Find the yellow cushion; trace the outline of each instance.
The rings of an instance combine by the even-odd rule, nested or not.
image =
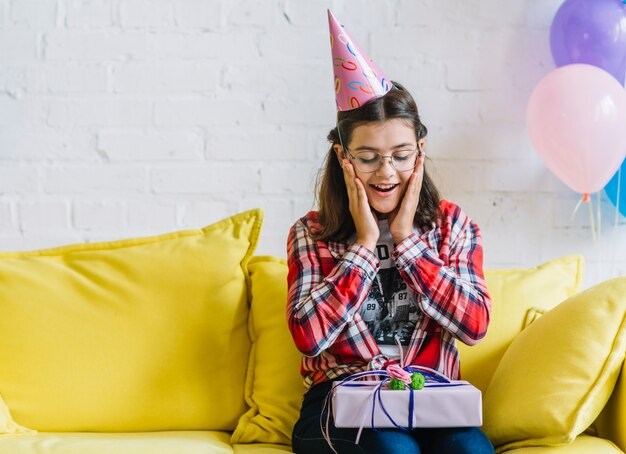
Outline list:
[[[169,430],[233,430],[239,417],[247,408],[244,401],[244,383],[250,343],[247,334],[247,261],[256,246],[262,219],[260,210],[252,210],[224,220],[200,230],[191,230],[144,238],[96,244],[83,244],[33,252],[0,254],[0,392],[17,423],[41,431],[95,431],[99,432]]]
[[[617,278],[600,284],[569,299],[541,317],[517,336],[504,355],[484,396],[484,430],[494,444],[504,449],[525,446],[568,444],[594,421],[606,403],[615,385],[626,351],[626,278]]]
[[[608,440],[592,436],[580,435],[571,444],[557,447],[529,447],[514,449],[506,452],[509,454],[623,454],[621,450]]]
[[[17,438],[5,439],[0,437],[0,454],[151,454],[204,454],[208,453],[223,454],[232,454],[233,450],[229,443],[229,433],[225,432],[197,431],[177,432],[120,433],[39,433],[35,435],[27,435]]]
[[[250,305],[249,332],[253,343],[246,381],[246,401],[250,408],[240,419],[231,441],[235,443],[280,443],[290,445],[293,426],[299,416],[301,401],[304,390],[303,381],[299,371],[302,356],[295,347],[286,323],[287,279],[287,266],[285,261],[274,257],[254,257],[249,264],[250,282]]]
[[[568,256],[550,261],[534,268],[520,269],[486,270],[485,275],[487,285],[492,301],[491,321],[485,338],[478,344],[470,347],[458,342],[461,364],[462,378],[469,381],[485,393],[492,375],[506,350],[517,334],[521,332],[527,322],[536,317],[539,312],[550,310],[578,291],[582,281],[584,264],[582,256]]]

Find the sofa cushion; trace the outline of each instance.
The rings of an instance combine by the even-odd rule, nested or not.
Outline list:
[[[290,444],[292,428],[298,418],[304,386],[299,370],[301,355],[295,346],[287,326],[286,317],[287,285],[287,266],[285,260],[272,257],[255,257],[249,262],[250,284],[250,306],[249,329],[252,345],[247,376],[245,397],[250,409],[240,419],[232,438],[232,443],[277,443]]]
[[[621,450],[614,444],[611,441],[593,436],[584,435],[579,435],[571,444],[555,447],[527,447],[514,449],[505,452],[508,454],[623,454]]]
[[[485,270],[486,283],[492,302],[491,321],[485,338],[476,345],[470,347],[457,341],[461,360],[461,374],[464,379],[469,381],[484,393],[494,372],[504,353],[515,337],[521,332],[525,325],[539,314],[553,308],[578,291],[582,281],[584,261],[582,256],[569,256],[553,260],[533,268],[519,269]]]
[[[208,453],[223,454],[232,454],[233,450],[229,443],[229,433],[225,432],[203,431],[174,431],[170,432],[120,433],[40,433],[33,435],[26,435],[15,438],[0,438],[0,454],[141,454],[204,454]]]
[[[494,444],[504,449],[525,446],[558,445],[570,443],[594,421],[606,403],[616,382],[626,351],[626,278],[617,278],[597,285],[569,299],[544,315],[519,334],[507,350],[495,372],[484,398],[484,430]]]
[[[247,333],[247,262],[257,243],[262,217],[258,209],[231,217],[200,230],[190,230],[150,237],[94,244],[83,244],[32,252],[0,254],[0,391],[16,422],[41,431],[82,431],[111,432],[173,430],[233,430],[239,417],[247,408],[243,399],[245,375],[250,345]]]

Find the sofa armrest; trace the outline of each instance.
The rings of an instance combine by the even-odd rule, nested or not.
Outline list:
[[[618,446],[621,450],[626,452],[626,368],[623,364],[621,372],[612,394],[607,404],[596,421],[595,425],[598,436],[610,440]]]

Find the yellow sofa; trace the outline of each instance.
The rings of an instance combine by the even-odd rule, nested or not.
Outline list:
[[[300,355],[292,343],[285,321],[286,261],[275,257],[253,257],[262,222],[261,210],[251,210],[202,229],[106,243],[76,245],[47,250],[0,254],[0,454],[149,453],[290,453],[290,436],[304,389],[299,372]],[[487,337],[475,347],[460,346],[463,376],[483,390],[484,429],[501,452],[532,453],[619,453],[626,449],[626,383],[619,379],[626,342],[626,278],[615,279],[578,294],[583,268],[582,257],[564,257],[531,269],[486,271],[486,278],[494,302],[491,328]]]

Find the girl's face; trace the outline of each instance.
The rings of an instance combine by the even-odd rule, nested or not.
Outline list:
[[[358,126],[354,130],[350,144],[345,144],[349,152],[354,156],[361,151],[375,151],[386,157],[395,152],[411,150],[415,152],[418,144],[414,130],[407,121],[399,119],[393,119],[385,121],[368,123]],[[406,190],[408,182],[413,170],[405,171],[397,171],[391,163],[391,159],[385,158],[380,168],[372,173],[366,173],[358,170],[359,160],[351,159],[356,175],[364,185],[369,204],[380,219],[386,218],[390,213],[399,208]],[[343,155],[340,145],[335,145],[335,151],[341,163]],[[420,139],[419,144],[421,150],[424,145],[424,139]]]

